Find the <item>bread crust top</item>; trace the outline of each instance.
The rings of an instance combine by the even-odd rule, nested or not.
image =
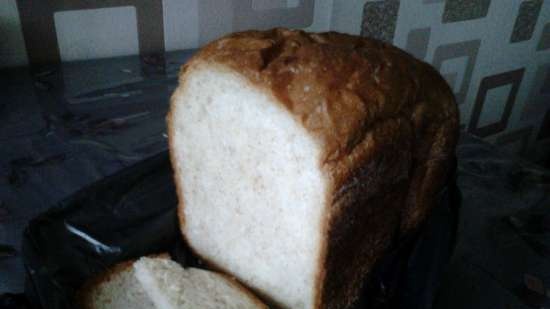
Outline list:
[[[226,65],[247,77],[250,81],[270,91],[309,131],[314,133],[323,143],[325,151],[324,162],[329,163],[338,161],[349,156],[374,124],[388,119],[402,117],[412,122],[418,132],[428,123],[446,123],[457,126],[458,113],[452,92],[438,73],[431,67],[399,49],[381,41],[333,32],[321,33],[307,33],[303,31],[278,28],[268,31],[248,31],[235,33],[214,41],[202,48],[183,69],[182,75],[188,67],[199,61],[213,62]]]

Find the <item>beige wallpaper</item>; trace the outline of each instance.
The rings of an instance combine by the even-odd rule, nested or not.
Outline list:
[[[35,29],[28,35],[38,37],[46,31],[55,33],[50,40],[57,41],[60,60],[67,61],[135,54],[139,54],[139,14],[140,6],[148,1],[131,0],[125,1],[87,1],[79,0],[63,1],[59,0],[41,1],[31,0],[27,1],[3,0],[0,4],[0,32],[5,39],[0,45],[0,67],[23,65],[28,63],[20,15]],[[156,25],[143,25],[147,27],[158,27],[160,31],[150,33],[150,37],[145,36],[145,40],[161,37],[165,46],[156,46],[167,51],[199,47],[209,41],[229,32],[253,28],[258,29],[266,29],[279,26],[304,29],[310,31],[324,31],[335,30],[359,35],[364,1],[346,0],[234,0],[156,0],[151,2],[158,3],[163,13],[150,21]],[[52,29],[37,29],[38,23]],[[42,41],[41,44],[49,47],[48,42]]]

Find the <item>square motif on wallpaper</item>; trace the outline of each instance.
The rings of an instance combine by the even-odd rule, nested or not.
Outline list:
[[[395,32],[400,2],[399,0],[387,0],[385,1],[368,1],[364,4],[363,11],[363,18],[361,28],[361,36],[379,39],[380,40],[391,43]]]
[[[275,20],[280,25],[284,25],[291,28],[304,28],[309,26],[313,23],[314,4],[315,0],[285,1],[245,0],[233,0],[233,11],[237,13],[233,15],[233,30],[263,29],[272,28]]]
[[[59,30],[62,34],[64,30],[56,29],[56,24],[54,16],[57,12],[71,11],[105,9],[113,9],[130,6],[134,8],[137,28],[139,50],[141,55],[160,53],[164,52],[163,14],[161,1],[115,0],[94,1],[78,0],[51,0],[47,1],[17,1],[20,18],[29,61],[32,64],[56,63],[62,61],[57,34]],[[76,26],[62,23],[58,26]]]
[[[299,0],[252,0],[252,9],[257,11],[262,10],[276,9],[285,8],[295,8],[299,6],[300,2]]]
[[[484,102],[486,102],[480,112],[477,127],[485,127],[494,123],[498,123],[504,114],[507,100],[512,90],[513,86],[511,83],[503,85],[488,89],[485,94]]]
[[[479,40],[473,40],[471,41],[467,41],[442,45],[436,48],[434,53],[433,66],[441,72],[447,79],[448,83],[454,83],[453,88],[458,105],[464,103],[467,93],[469,87],[470,81],[475,64],[481,41]],[[442,68],[447,69],[447,67],[455,71],[448,71],[442,72]],[[450,65],[444,65],[446,62],[450,62]]]
[[[524,68],[486,77],[481,81],[470,120],[468,131],[473,134],[482,137],[486,137],[500,132],[506,129],[511,112],[515,103],[515,99],[524,74]],[[500,119],[487,124],[488,117],[484,117],[484,123],[481,123],[482,118],[482,114],[498,111],[500,108],[501,112]]]
[[[442,63],[439,69],[440,72],[451,88],[455,94],[459,93],[463,84],[466,73],[469,58],[466,56],[449,59]]]
[[[252,29],[264,30],[280,26],[291,28],[305,28],[311,26],[313,22],[314,16],[315,0],[309,0],[229,0],[225,1],[213,0],[198,0],[199,38],[199,45],[205,44],[226,34],[235,31],[240,31]]]
[[[54,20],[61,61],[71,61],[83,59],[130,55],[139,53],[136,9],[132,6],[120,6],[122,7],[79,10],[62,11],[54,13]],[[82,34],[83,28],[90,29],[84,37]]]
[[[426,56],[429,44],[431,29],[430,27],[424,27],[426,28],[411,29],[408,34],[405,49],[407,51],[417,58],[423,60]]]
[[[521,3],[519,9],[514,25],[512,33],[510,38],[510,42],[513,43],[528,40],[532,37],[539,15],[543,2],[543,0],[526,0]]]
[[[488,12],[491,2],[491,0],[447,0],[445,4],[443,15],[443,23],[457,22],[469,20],[482,18],[486,16]]]

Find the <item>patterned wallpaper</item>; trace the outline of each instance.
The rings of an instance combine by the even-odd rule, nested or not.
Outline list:
[[[332,30],[378,38],[403,48],[418,58],[433,64],[442,74],[454,90],[460,108],[462,128],[511,152],[529,159],[550,164],[550,0],[149,0],[1,0],[0,10],[0,67],[24,65],[39,65],[44,63],[137,54],[145,57],[167,51],[197,47],[228,32],[253,28],[264,29],[279,26],[316,31]]]
[[[430,63],[439,70],[454,90],[461,112],[461,124],[465,130],[498,145],[506,150],[533,160],[548,163],[550,148],[550,1],[536,0],[431,0],[409,1],[388,0],[384,1],[365,1],[361,35],[380,38],[405,49],[417,57]]]

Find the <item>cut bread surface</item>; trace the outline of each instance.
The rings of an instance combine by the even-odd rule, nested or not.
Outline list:
[[[135,272],[131,262],[127,262],[116,266],[93,283],[85,286],[80,293],[80,297],[79,301],[84,309],[114,309],[121,308],[148,309],[155,308],[154,303],[152,302],[140,283],[135,278]]]
[[[156,258],[144,257],[134,262],[127,262],[116,266],[99,280],[85,286],[80,293],[82,306],[86,309],[193,309],[201,308],[210,309],[266,309],[266,306],[248,291],[235,281],[215,272],[194,268],[183,268],[178,264],[166,257]]]
[[[142,258],[134,264],[136,278],[157,308],[162,309],[194,309],[198,308],[211,309],[262,309],[266,308],[239,285],[219,274],[201,269],[193,268],[184,269],[175,262],[170,260],[161,260],[146,258]]]
[[[210,263],[230,273],[278,305],[287,308],[310,308],[314,306],[321,251],[327,182],[321,168],[321,148],[317,141],[282,107],[270,93],[254,86],[240,74],[218,64],[201,63],[192,67],[193,73],[187,76],[183,86],[174,95],[170,117],[172,151],[176,180],[180,185],[180,212],[183,234],[193,250]]]

